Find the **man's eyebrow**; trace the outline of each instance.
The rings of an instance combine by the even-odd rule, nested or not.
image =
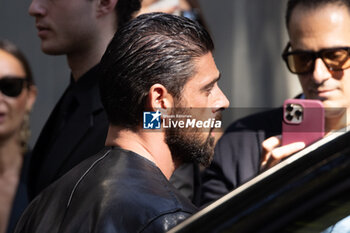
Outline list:
[[[209,83],[205,85],[205,86],[200,89],[203,91],[205,91],[213,87],[215,83],[219,81],[221,77],[221,72],[218,77]]]

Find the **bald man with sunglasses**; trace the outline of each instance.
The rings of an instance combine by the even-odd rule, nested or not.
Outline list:
[[[326,133],[343,128],[350,123],[350,62],[349,56],[350,48],[350,0],[289,0],[286,15],[286,24],[290,40],[287,44],[282,56],[289,70],[298,76],[303,92],[302,98],[321,100],[325,110],[325,129]],[[222,196],[267,169],[273,166],[283,159],[305,147],[304,143],[297,143],[281,146],[281,137],[276,135],[281,135],[282,116],[283,112],[282,108],[276,109],[246,117],[233,123],[227,130],[216,146],[214,159],[210,167],[204,173],[201,203],[206,204]]]

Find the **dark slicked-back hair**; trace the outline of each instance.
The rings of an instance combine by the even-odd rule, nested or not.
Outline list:
[[[33,85],[34,85],[34,81],[31,69],[30,68],[28,61],[24,55],[16,45],[9,41],[4,39],[0,39],[0,50],[2,50],[12,55],[13,56],[17,59],[18,59],[22,66],[25,72],[27,81],[28,81],[28,84]]]
[[[122,26],[132,18],[133,14],[139,10],[140,10],[141,6],[141,0],[118,0],[117,4],[115,8],[117,16],[118,24],[118,28],[122,27]]]
[[[100,63],[101,74],[100,87],[102,102],[106,110],[110,123],[114,125],[122,126],[129,129],[134,130],[141,124],[142,114],[145,109],[146,98],[152,85],[161,83],[174,98],[179,99],[182,89],[189,77],[193,76],[196,72],[194,62],[198,58],[212,51],[214,47],[211,37],[205,29],[197,23],[183,17],[160,13],[143,14],[131,21],[123,27],[119,29],[109,45]]]
[[[315,8],[326,5],[327,4],[332,4],[336,5],[343,6],[347,7],[350,13],[350,0],[289,0],[287,4],[286,17],[286,24],[288,29],[291,16],[292,13],[296,6],[300,5],[304,7],[312,9]]]

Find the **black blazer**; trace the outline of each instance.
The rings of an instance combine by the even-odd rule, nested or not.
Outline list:
[[[28,188],[29,198],[32,199],[47,186],[56,180],[80,162],[101,150],[104,146],[108,128],[108,122],[107,117],[100,100],[97,75],[97,67],[95,67],[83,76],[85,83],[84,87],[79,90],[77,97],[80,106],[73,112],[64,128],[63,128],[55,142],[50,141],[54,123],[62,97],[51,114],[42,131],[33,150],[29,173]]]
[[[216,146],[213,160],[210,166],[202,173],[201,205],[205,205],[216,200],[259,174],[262,149],[261,143],[269,137],[281,134],[283,110],[282,107],[248,116],[235,122],[229,126],[224,135],[221,137]]]

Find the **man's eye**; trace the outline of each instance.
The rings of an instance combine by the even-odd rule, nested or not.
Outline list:
[[[209,86],[211,87],[207,87],[205,90],[206,94],[209,94],[207,95],[211,94],[211,92],[213,88],[213,86]]]

